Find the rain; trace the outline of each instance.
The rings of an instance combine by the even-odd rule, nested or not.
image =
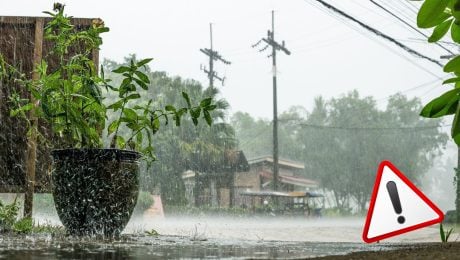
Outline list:
[[[121,1],[20,1],[0,0],[0,223],[0,257],[8,259],[178,259],[270,259],[336,257],[340,259],[367,258],[395,258],[410,252],[410,257],[417,258],[427,251],[450,258],[458,252],[460,205],[458,172],[460,135],[458,102],[460,63],[457,59],[460,32],[457,21],[458,1],[437,6],[434,0],[414,1],[399,0],[341,1],[337,0],[253,1]],[[408,188],[441,215],[436,220],[422,215],[424,223],[413,223],[416,202],[405,200]],[[382,199],[390,202],[379,226],[395,226],[376,240],[367,239],[372,213],[379,212]],[[390,168],[402,181],[389,181],[391,188],[376,193],[382,172]]]

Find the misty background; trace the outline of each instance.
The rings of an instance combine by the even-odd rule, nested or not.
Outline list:
[[[120,63],[131,53],[141,58],[153,57],[152,71],[165,71],[168,76],[196,80],[204,86],[208,84],[207,75],[200,70],[200,64],[207,65],[207,57],[200,52],[199,48],[209,48],[209,23],[213,24],[213,46],[231,65],[217,64],[215,69],[220,77],[226,76],[224,87],[215,82],[220,92],[219,97],[226,99],[230,106],[225,116],[229,122],[237,111],[248,113],[253,119],[268,122],[272,119],[272,65],[267,52],[261,53],[251,46],[264,37],[271,26],[271,10],[275,10],[275,39],[286,42],[286,47],[293,53],[289,56],[278,54],[278,110],[281,115],[296,106],[304,107],[306,119],[314,110],[316,97],[321,96],[326,100],[343,97],[355,89],[362,98],[371,96],[375,102],[375,107],[382,111],[386,109],[391,96],[402,92],[408,99],[419,98],[423,105],[443,92],[442,80],[448,78],[439,66],[409,54],[395,45],[328,11],[312,0],[270,1],[189,1],[185,0],[161,1],[64,1],[68,13],[76,17],[100,17],[111,30],[104,37],[104,42],[101,52],[101,60],[107,59]],[[423,54],[437,60],[448,52],[436,45],[428,44],[424,37],[367,1],[353,0],[348,1],[330,0],[329,3]],[[444,154],[433,158],[433,164],[421,179],[422,189],[444,210],[454,209],[454,193],[453,178],[457,155],[455,146],[450,139],[440,151]],[[53,1],[2,1],[2,15],[33,16],[51,8]],[[418,3],[407,1],[390,0],[378,2],[414,26]],[[449,134],[450,118],[441,123],[440,131]],[[446,43],[445,48],[457,53],[456,46]],[[245,144],[240,139],[240,148]],[[241,139],[242,131],[237,136]]]

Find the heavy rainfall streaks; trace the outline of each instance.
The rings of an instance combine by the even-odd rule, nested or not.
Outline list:
[[[123,259],[136,256],[156,259],[175,258],[299,258],[334,255],[366,250],[384,252],[399,248],[407,238],[395,238],[395,244],[363,245],[360,236],[365,213],[372,207],[372,190],[379,161],[389,160],[446,212],[454,207],[453,167],[458,155],[447,130],[457,125],[458,120],[437,118],[440,113],[453,114],[457,99],[442,108],[435,102],[428,103],[440,90],[452,89],[452,84],[443,84],[450,76],[442,73],[442,66],[459,51],[448,37],[434,44],[426,43],[431,32],[418,27],[416,21],[422,3],[403,0],[292,0],[153,1],[141,0],[134,5],[118,1],[71,1],[41,8],[40,3],[26,4],[26,0],[4,1],[0,23],[0,148],[0,230],[0,258],[45,256],[51,259],[91,257]],[[415,219],[405,196],[406,188],[395,181],[386,187],[390,218],[401,227]],[[439,241],[439,229],[426,229],[410,238],[410,243]],[[458,93],[453,89],[447,95],[455,98]]]
[[[456,52],[449,43],[435,43],[432,47],[419,50],[418,46],[413,46],[401,42],[409,42],[415,37],[423,37],[422,41],[427,39],[427,33],[423,32],[415,27],[415,20],[417,4],[404,1],[382,1],[374,0],[366,2],[354,1],[349,2],[359,7],[365,12],[348,12],[349,6],[333,1],[303,0],[307,5],[311,6],[338,21],[340,23],[319,24],[312,29],[308,28],[297,31],[295,36],[286,37],[288,42],[292,42],[291,50],[305,58],[310,54],[321,52],[326,54],[329,49],[338,47],[342,43],[352,40],[358,35],[348,32],[341,32],[319,40],[317,36],[342,24],[349,27],[357,33],[378,44],[398,57],[435,78],[441,79],[438,73],[424,64],[425,60],[437,66],[442,66],[442,61],[439,57],[447,54],[451,55]],[[247,66],[252,62],[261,62],[265,57],[253,55],[249,47],[241,47],[234,49],[222,50],[237,67],[243,63]],[[433,86],[430,90],[422,92],[421,97],[433,97],[438,91],[434,91],[437,86]],[[260,40],[251,46],[257,47],[259,51],[266,51],[269,47]],[[385,27],[390,26],[398,29],[401,35],[393,36],[385,31],[395,31]],[[253,14],[257,21],[264,16],[258,11]],[[369,12],[380,19],[369,19]],[[282,9],[274,12],[280,12],[280,16],[285,16],[287,9],[283,14]],[[232,20],[225,20],[218,23],[230,24]],[[402,36],[405,31],[406,36]],[[424,54],[429,52],[434,54]]]

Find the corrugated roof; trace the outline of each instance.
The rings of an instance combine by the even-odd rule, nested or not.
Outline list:
[[[280,165],[287,166],[292,168],[301,169],[305,169],[304,163],[300,162],[293,161],[281,158],[279,158],[278,163]],[[273,163],[273,157],[271,156],[264,156],[262,157],[253,158],[249,160],[248,161],[249,165],[251,165],[266,161],[266,162]]]
[[[282,175],[282,173],[279,177],[279,181],[282,183],[290,184],[298,186],[307,187],[317,187],[319,182],[309,179],[299,176],[290,176]],[[262,171],[258,174],[264,178],[273,179],[273,174],[270,172],[266,171]]]

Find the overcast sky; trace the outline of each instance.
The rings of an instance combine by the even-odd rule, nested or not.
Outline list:
[[[437,77],[446,77],[440,67],[406,53],[393,44],[372,35],[361,28],[350,28],[349,23],[318,8],[313,0],[219,0],[109,1],[69,0],[64,2],[67,6],[67,13],[77,17],[101,17],[112,31],[105,35],[101,53],[102,57],[121,61],[127,54],[136,53],[140,58],[153,57],[152,69],[166,71],[169,75],[195,79],[207,85],[207,77],[200,69],[200,64],[207,65],[207,57],[198,50],[209,47],[209,23],[213,22],[214,34],[214,48],[224,57],[233,63],[229,66],[220,63],[216,65],[217,75],[226,77],[225,86],[219,86],[223,96],[231,103],[232,111],[245,111],[257,117],[272,119],[272,96],[271,59],[267,59],[268,52],[260,53],[250,46],[263,37],[271,26],[271,10],[275,10],[275,38],[280,41],[285,40],[287,48],[293,53],[289,57],[280,52],[278,56],[278,78],[279,112],[285,111],[292,105],[301,105],[311,110],[314,97],[322,95],[328,98],[340,95],[357,88],[362,95],[374,95],[381,107],[385,105],[386,97],[401,90],[410,96],[418,96],[427,101],[444,91]],[[436,46],[415,40],[423,38],[374,6],[367,1],[359,0],[325,0],[430,57],[437,59],[447,52]],[[0,0],[1,15],[38,16],[44,10],[50,10],[54,1],[36,0],[18,0],[12,1]],[[414,24],[415,10],[413,4],[399,0],[380,0],[386,7],[391,8],[400,16]]]

